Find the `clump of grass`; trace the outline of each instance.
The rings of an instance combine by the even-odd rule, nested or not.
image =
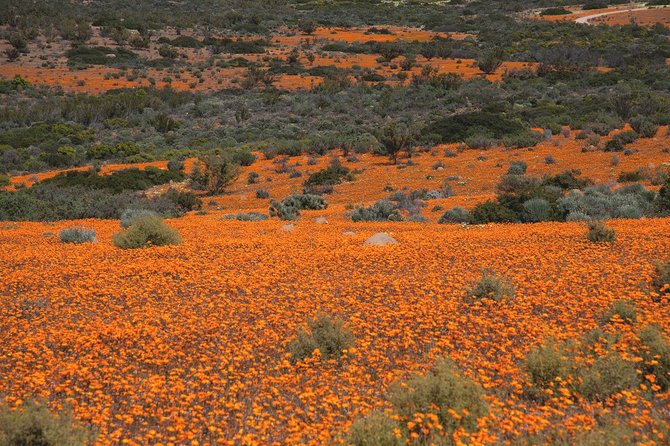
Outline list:
[[[574,390],[589,400],[603,401],[608,397],[622,390],[628,389],[636,386],[639,382],[635,366],[634,364],[623,359],[618,352],[610,351],[607,355],[598,357],[591,366],[583,367],[579,367],[577,375],[578,379],[576,384]]]
[[[484,271],[480,280],[470,289],[469,294],[478,299],[488,298],[496,301],[500,301],[513,298],[515,294],[514,288],[509,279],[495,274],[489,271]]]
[[[81,227],[73,227],[62,230],[59,235],[61,243],[72,243],[79,244],[89,242],[97,242],[95,231],[93,229]]]
[[[564,358],[565,353],[562,345],[557,345],[554,341],[550,341],[542,345],[536,347],[531,350],[526,357],[524,363],[525,368],[529,375],[532,384],[531,388],[527,389],[527,395],[532,399],[543,401],[546,398],[545,389],[550,388],[559,380],[564,380],[568,375],[570,368],[568,363]]]
[[[76,424],[69,414],[53,414],[46,408],[30,402],[15,410],[0,406],[0,445],[15,446],[23,445],[28,446],[82,446],[92,444],[94,437],[90,431],[83,427]]]
[[[616,233],[614,229],[606,226],[602,221],[590,221],[588,225],[587,239],[592,242],[597,243],[613,243],[616,237]]]
[[[400,446],[407,443],[401,437],[397,437],[395,433],[399,428],[398,423],[382,412],[376,411],[364,417],[357,419],[350,428],[346,440],[347,444],[354,446]]]
[[[114,235],[113,240],[114,245],[123,249],[133,249],[154,246],[175,245],[181,243],[181,238],[176,230],[166,225],[160,217],[154,216],[144,216],[135,219],[128,229]]]
[[[616,316],[625,323],[631,324],[637,321],[637,310],[634,304],[628,300],[615,300],[603,316],[603,322],[608,323]]]
[[[652,280],[652,286],[654,291],[662,295],[670,293],[670,260],[664,263],[660,263],[656,265],[655,272],[654,276]]]
[[[341,357],[345,350],[354,345],[354,336],[350,329],[346,327],[343,321],[339,318],[321,314],[315,318],[308,320],[308,325],[307,330],[301,329],[294,340],[290,343],[288,348],[292,359],[298,361],[306,358],[312,356],[313,352],[318,349],[322,357],[326,359],[337,359]]]

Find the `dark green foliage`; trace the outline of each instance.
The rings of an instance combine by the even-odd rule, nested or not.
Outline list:
[[[354,336],[350,329],[346,327],[341,318],[320,314],[313,319],[309,319],[307,325],[307,329],[300,329],[295,339],[290,343],[288,347],[291,357],[295,361],[299,361],[312,356],[314,350],[319,350],[323,359],[339,359],[346,350],[354,345]]]
[[[399,206],[388,200],[381,200],[368,207],[358,207],[351,212],[351,218],[354,222],[371,221],[403,221],[403,217],[399,210]]]
[[[670,215],[670,175],[667,176],[654,202],[654,207],[655,211],[658,215],[663,216]]]
[[[137,54],[129,50],[122,48],[115,49],[102,47],[96,47],[78,46],[66,52],[66,56],[70,65],[101,65],[114,66],[127,64],[134,61],[138,58]]]
[[[246,213],[239,213],[234,216],[236,220],[243,221],[260,221],[269,219],[269,216],[265,214],[256,212],[250,212]]]
[[[101,175],[94,170],[78,171],[70,171],[59,174],[57,176],[41,181],[42,184],[59,187],[83,187],[89,189],[106,189],[116,193],[129,190],[145,190],[157,185],[165,184],[171,181],[182,181],[185,177],[181,173],[150,166],[143,170],[134,168],[116,171],[109,174]]]
[[[422,133],[440,136],[438,142],[445,143],[463,142],[469,137],[481,133],[488,135],[493,138],[501,138],[521,133],[528,130],[527,126],[519,120],[507,117],[503,114],[483,111],[479,111],[453,115],[453,116],[442,118],[430,124],[424,129]]]
[[[175,203],[164,196],[148,199],[134,192],[126,191],[119,193],[113,193],[107,190],[89,189],[78,187],[72,187],[62,188],[44,185],[35,186],[14,192],[0,192],[0,221],[41,221],[70,220],[91,218],[108,219],[117,219],[124,210],[130,208],[149,209],[167,217],[179,217],[184,211],[178,208]]]
[[[270,198],[270,196],[269,192],[265,189],[258,189],[255,194],[257,199],[265,199]]]
[[[114,235],[112,240],[115,246],[124,249],[132,249],[143,248],[151,246],[175,245],[181,243],[181,238],[177,231],[166,225],[160,217],[150,215],[146,215],[133,220],[130,226],[126,229]]]
[[[305,193],[319,193],[324,190],[321,186],[334,186],[341,183],[346,180],[349,181],[354,180],[350,170],[341,164],[338,158],[334,158],[326,169],[321,170],[310,175],[304,183],[304,189]]]
[[[553,8],[548,8],[540,12],[541,17],[542,16],[553,15],[567,15],[572,14],[572,12],[561,7],[551,7]]]
[[[60,241],[64,243],[73,243],[77,244],[89,242],[96,242],[96,237],[95,232],[93,229],[81,227],[73,227],[61,231],[59,235]]]
[[[505,223],[518,221],[518,216],[515,212],[504,206],[494,201],[489,200],[479,204],[470,212],[470,222],[474,224],[497,223]]]
[[[393,122],[381,128],[377,135],[377,139],[381,145],[379,148],[382,154],[386,155],[392,160],[394,164],[397,163],[398,157],[401,151],[411,152],[413,146],[416,142],[416,129],[411,125],[400,122]]]
[[[7,446],[87,446],[92,444],[95,436],[86,428],[74,422],[70,414],[54,414],[45,407],[31,402],[25,404],[19,408],[12,410],[4,406],[0,407],[0,445]]]

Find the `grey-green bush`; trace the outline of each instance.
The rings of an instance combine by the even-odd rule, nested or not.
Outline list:
[[[353,222],[372,221],[404,221],[397,205],[386,199],[383,199],[366,208],[367,207],[358,207],[351,212],[351,218]]]
[[[616,233],[614,229],[608,227],[601,221],[593,221],[588,223],[587,239],[592,242],[597,243],[613,243],[616,237]]]
[[[156,217],[160,217],[159,214],[153,211],[144,209],[126,209],[121,215],[120,219],[120,223],[121,227],[126,228],[130,227],[133,222],[137,219],[141,217],[149,216]]]
[[[523,220],[529,222],[537,222],[550,221],[552,214],[551,205],[547,200],[540,198],[533,198],[523,202]]]
[[[469,212],[465,209],[459,207],[455,207],[448,210],[438,219],[437,223],[441,224],[456,223],[465,223],[469,222],[470,218]]]
[[[78,227],[73,227],[62,230],[59,235],[61,242],[66,243],[73,243],[77,244],[89,242],[96,242],[96,235],[94,230],[90,228]]]

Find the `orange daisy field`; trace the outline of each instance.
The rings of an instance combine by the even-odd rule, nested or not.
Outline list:
[[[274,173],[272,160],[260,160],[246,168],[229,193],[208,202],[208,213],[168,221],[183,237],[182,245],[127,251],[114,247],[110,237],[120,229],[118,221],[91,220],[53,223],[5,223],[0,228],[3,267],[0,271],[0,329],[5,336],[0,348],[0,391],[12,407],[34,397],[48,401],[54,410],[71,408],[75,418],[96,428],[98,444],[338,444],[356,418],[389,406],[386,397],[390,384],[412,372],[423,372],[439,358],[451,358],[468,377],[483,387],[489,409],[474,432],[455,431],[456,444],[504,444],[521,435],[545,434],[552,439],[551,427],[560,426],[566,438],[591,430],[602,416],[620,416],[648,444],[667,444],[667,420],[653,413],[670,409],[670,393],[655,384],[655,375],[644,375],[638,331],[651,323],[670,331],[669,301],[649,291],[656,262],[665,260],[670,249],[670,218],[610,221],[618,236],[614,245],[589,243],[581,223],[548,223],[470,226],[411,223],[352,223],[345,215],[349,202],[367,203],[384,196],[385,183],[397,188],[436,185],[447,175],[462,174],[464,181],[455,186],[457,195],[440,203],[470,207],[492,195],[508,161],[525,158],[531,175],[560,172],[577,163],[591,176],[605,182],[623,171],[668,159],[661,140],[639,140],[640,150],[614,169],[600,153],[582,153],[572,138],[557,137],[557,143],[546,142],[531,151],[502,151],[465,151],[455,158],[444,158],[443,147],[413,157],[417,165],[399,169],[378,156],[364,155],[355,167],[362,171],[353,182],[338,186],[324,211],[306,211],[290,231],[278,220],[243,222],[221,218],[226,214],[243,210],[267,211],[267,201],[253,197],[255,188],[265,187],[278,199],[298,188],[302,181]],[[530,383],[523,361],[530,350],[548,339],[575,340],[597,328],[620,337],[617,349],[639,366],[640,384],[597,401],[587,400],[563,382],[541,404],[524,397]],[[288,345],[307,320],[318,314],[338,315],[353,332],[355,343],[340,360],[321,360],[318,354],[299,362],[291,362]],[[503,275],[515,285],[515,298],[500,302],[469,299],[469,290],[487,269]],[[76,223],[96,230],[98,244],[61,244],[57,232]],[[638,308],[637,320],[631,325],[617,318],[604,323],[601,315],[617,300],[629,300]],[[376,232],[387,232],[399,242],[391,246],[364,246],[363,242]],[[424,434],[437,427],[419,413],[416,421]],[[246,173],[259,172],[262,184],[246,185]],[[548,152],[557,158],[557,166],[540,162]],[[326,165],[329,157],[321,157],[318,165],[299,168],[316,170]],[[447,165],[443,172],[431,167],[438,159]],[[466,173],[478,162],[476,178]],[[317,224],[316,217],[327,217],[328,224]],[[105,173],[125,166],[107,166]]]

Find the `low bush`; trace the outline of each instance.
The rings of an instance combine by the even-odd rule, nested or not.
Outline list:
[[[341,183],[345,180],[349,181],[353,179],[353,176],[348,168],[344,167],[337,158],[334,158],[326,169],[311,174],[304,183],[304,189],[305,193],[322,193],[325,187],[332,190],[332,187]]]
[[[250,212],[246,213],[238,213],[235,217],[237,220],[242,221],[260,221],[269,219],[269,216],[265,214],[256,212]]]
[[[114,235],[112,240],[115,246],[124,249],[134,249],[154,246],[175,245],[181,243],[181,238],[177,231],[166,225],[160,217],[150,215],[146,215],[135,219],[127,229]]]
[[[635,366],[632,362],[624,360],[618,352],[611,351],[604,355],[597,357],[592,364],[578,368],[575,389],[577,392],[589,400],[602,401],[608,397],[616,393],[636,386],[639,382]]]
[[[615,300],[602,317],[603,322],[608,323],[612,321],[616,317],[625,323],[631,324],[637,321],[637,310],[634,304],[628,300]]]
[[[308,320],[307,329],[301,329],[294,340],[290,343],[288,347],[291,357],[295,362],[312,356],[313,352],[318,349],[321,355],[325,359],[337,359],[341,357],[345,350],[353,346],[354,342],[354,337],[352,332],[348,329],[340,318],[319,314],[316,318]]]
[[[150,210],[144,209],[127,209],[120,215],[120,224],[123,229],[130,227],[135,220],[141,217],[151,216],[154,217],[161,217],[155,212]]]
[[[58,414],[51,413],[46,407],[30,402],[12,410],[6,407],[0,407],[0,445],[15,446],[85,446],[93,443],[94,436],[90,430],[74,422],[73,418],[68,413]]]
[[[73,243],[77,244],[89,242],[96,242],[96,235],[94,230],[89,228],[79,227],[75,227],[62,230],[59,235],[61,243]]]
[[[615,230],[606,226],[602,221],[593,221],[588,223],[587,228],[588,226],[587,239],[590,241],[596,243],[614,243],[616,236]]]
[[[270,198],[270,193],[265,189],[257,189],[255,195],[257,199],[265,199]]]
[[[399,206],[386,199],[379,201],[368,207],[358,207],[351,212],[351,218],[353,222],[372,221],[403,221],[403,217],[399,210]]]
[[[547,200],[540,198],[533,198],[523,203],[523,220],[529,222],[540,222],[552,220],[552,209],[551,205]]]
[[[510,175],[522,175],[526,173],[527,169],[527,163],[524,161],[512,161],[508,169],[507,174]]]
[[[449,210],[448,210],[438,219],[437,223],[441,224],[456,223],[468,223],[470,220],[470,216],[469,212],[465,209],[459,207],[455,207]]]
[[[469,290],[468,294],[478,299],[488,298],[497,301],[501,301],[505,299],[510,299],[514,297],[515,293],[514,287],[508,279],[494,274],[494,273],[488,271],[484,271],[479,281]]]
[[[494,201],[489,200],[485,202],[478,204],[471,212],[470,222],[474,224],[499,223],[513,222],[518,221],[518,216],[515,212],[504,206]]]
[[[462,429],[467,432],[476,431],[478,419],[488,414],[488,406],[484,399],[484,393],[481,387],[469,379],[461,375],[450,360],[438,360],[425,375],[414,374],[405,382],[398,382],[392,385],[389,394],[389,399],[404,424],[407,437],[424,439],[416,444],[451,444],[455,432]],[[414,420],[417,413],[424,414],[435,414],[443,429],[441,435],[434,431],[427,434],[443,438],[427,438],[420,423],[407,423]]]

